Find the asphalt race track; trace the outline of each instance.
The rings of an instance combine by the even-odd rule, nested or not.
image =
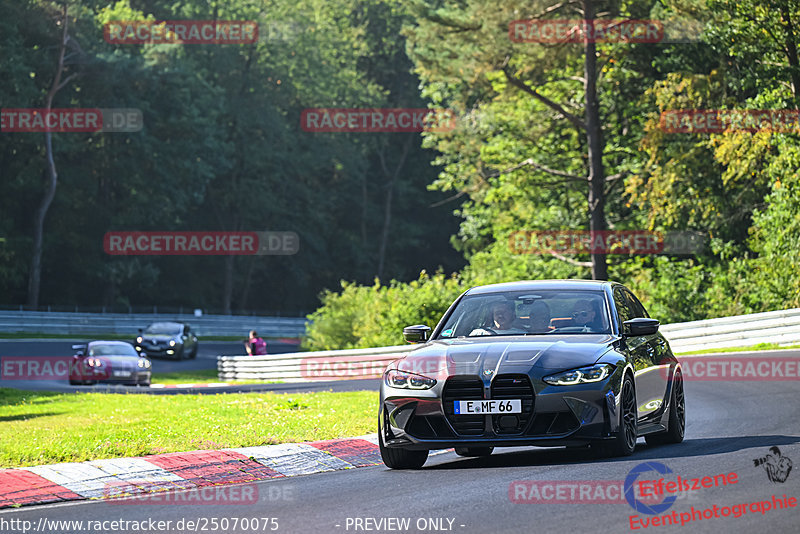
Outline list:
[[[40,506],[0,511],[0,524],[16,518],[37,524],[41,520],[137,520],[172,521],[170,532],[190,532],[196,529],[176,529],[179,520],[209,521],[201,531],[214,532],[212,518],[228,518],[227,532],[273,532],[301,533],[374,532],[547,533],[632,532],[797,532],[800,506],[762,512],[748,503],[800,496],[800,389],[797,381],[686,381],[687,419],[686,439],[682,444],[650,447],[641,438],[633,456],[622,459],[596,459],[586,450],[557,448],[499,449],[489,458],[465,459],[448,452],[430,457],[422,471],[394,471],[378,466],[257,482],[258,504],[232,505],[221,502],[164,506],[159,503],[114,504],[92,501]],[[660,462],[673,471],[665,480],[709,477],[736,472],[736,483],[681,493],[671,507],[655,516],[637,512],[626,502],[607,503],[571,502],[568,489],[562,495],[547,493],[540,483],[542,503],[513,503],[517,481],[530,480],[567,484],[578,481],[624,481],[634,467],[649,461]],[[716,506],[740,517],[713,517],[689,521],[683,526],[631,526],[631,516],[641,521],[674,513],[677,520]],[[763,466],[756,466],[753,460],[764,457],[774,445],[795,464],[784,482],[770,481]],[[233,518],[277,518],[277,525],[261,519],[258,528],[231,529]],[[401,524],[387,518],[409,519],[408,528],[398,528]],[[57,530],[51,523],[49,532],[79,532],[74,529]],[[781,352],[785,356],[797,356],[799,351]],[[650,470],[647,481],[660,477]],[[746,514],[741,508],[732,506],[748,504]],[[188,494],[187,502],[198,501]],[[531,497],[522,491],[519,498]]]

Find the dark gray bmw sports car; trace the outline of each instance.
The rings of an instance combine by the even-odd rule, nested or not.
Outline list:
[[[659,322],[649,316],[639,300],[625,287],[615,282],[575,281],[527,281],[476,287],[465,292],[451,306],[433,331],[423,324],[403,329],[406,341],[425,344],[389,366],[383,377],[380,396],[379,441],[383,461],[389,468],[421,468],[430,450],[454,447],[461,456],[489,456],[495,446],[590,446],[606,455],[630,455],[638,437],[644,436],[648,444],[682,442],[685,428],[685,404],[680,366],[664,337],[658,332]]]

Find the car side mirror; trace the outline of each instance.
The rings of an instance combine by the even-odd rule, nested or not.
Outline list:
[[[143,329],[139,328],[138,331],[139,334],[142,334],[143,333]]]
[[[426,325],[415,325],[406,327],[403,330],[403,336],[406,342],[411,343],[423,343],[428,340],[432,329]]]
[[[622,326],[627,327],[627,331],[623,331],[623,336],[629,337],[651,335],[657,333],[660,323],[658,320],[650,318],[636,318],[624,322]]]

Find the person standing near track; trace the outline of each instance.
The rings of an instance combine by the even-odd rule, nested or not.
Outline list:
[[[260,338],[255,330],[251,330],[249,333],[249,338],[245,342],[245,348],[248,355],[267,355],[267,349],[266,342],[261,338]]]

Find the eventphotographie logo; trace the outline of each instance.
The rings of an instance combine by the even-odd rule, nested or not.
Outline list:
[[[755,467],[763,467],[770,481],[774,483],[784,483],[788,477],[793,465],[791,459],[781,454],[780,449],[776,446],[772,446],[766,456],[759,458],[753,460]]]
[[[104,39],[111,44],[143,44],[147,43],[162,44],[252,44],[258,42],[259,28],[255,21],[186,20],[144,21],[110,21],[104,25]]]
[[[455,127],[455,116],[451,110],[443,109],[413,108],[309,108],[303,110],[301,114],[301,128],[307,132],[366,132],[373,133],[377,132],[392,133],[432,131],[437,132],[452,131]]]
[[[55,132],[59,133],[74,132],[115,132],[128,133],[140,131],[143,127],[143,118],[141,110],[134,108],[52,108],[48,110],[44,108],[2,108],[0,112],[0,132]]]
[[[168,255],[295,255],[299,250],[299,235],[293,231],[278,232],[172,231],[163,232],[149,231],[112,231],[105,234],[103,242],[104,251],[110,255],[143,255],[147,256]]]

